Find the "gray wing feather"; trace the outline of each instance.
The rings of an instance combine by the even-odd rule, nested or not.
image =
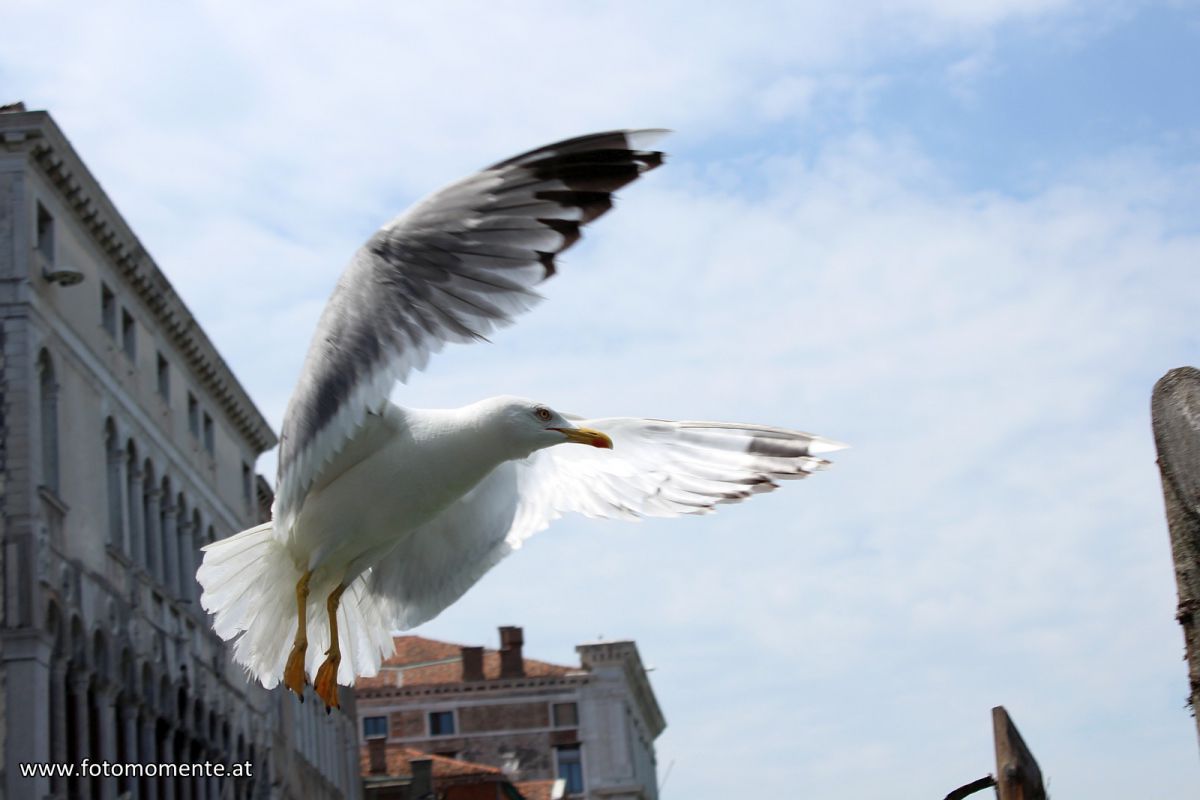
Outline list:
[[[579,239],[581,226],[611,209],[613,192],[662,163],[662,152],[645,149],[663,130],[605,132],[559,142],[507,159],[432,194],[379,230],[356,252],[337,285],[319,321],[282,425],[275,515],[280,533],[286,536],[306,492],[366,417],[384,402],[395,382],[422,368],[446,342],[472,342],[509,323],[541,299],[533,287],[556,272],[555,257]]]

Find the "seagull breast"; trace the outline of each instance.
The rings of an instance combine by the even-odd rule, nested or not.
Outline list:
[[[407,533],[429,522],[477,485],[484,477],[509,456],[503,437],[472,413],[470,407],[463,409],[410,409],[388,403],[380,414],[371,417],[306,498],[297,518],[292,540],[292,553],[310,569],[322,564],[333,570],[348,567],[343,580],[352,581],[370,562],[362,556],[388,550],[404,539]]]

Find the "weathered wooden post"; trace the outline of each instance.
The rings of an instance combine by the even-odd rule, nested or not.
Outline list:
[[[969,796],[993,787],[998,800],[1048,800],[1039,765],[1003,706],[997,706],[992,709],[996,771],[996,776],[989,775],[951,791],[943,800],[964,800]]]
[[[1200,371],[1189,366],[1170,370],[1155,384],[1151,399],[1152,422],[1164,495],[1179,598],[1177,618],[1183,629],[1189,680],[1189,703],[1200,733],[1200,717],[1196,714],[1200,699],[1200,625],[1197,616],[1200,612]]]
[[[997,772],[995,783],[999,800],[1047,800],[1040,767],[1003,706],[996,706],[992,710]]]

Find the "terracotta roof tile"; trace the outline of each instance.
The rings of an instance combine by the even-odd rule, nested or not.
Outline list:
[[[462,675],[461,654],[462,645],[409,635],[393,637],[396,652],[384,661],[379,674],[373,677],[357,679],[356,688],[362,689],[455,683],[461,682]],[[524,658],[525,672],[528,677],[555,677],[577,672],[580,667],[570,667]],[[483,664],[485,679],[495,679],[500,677],[500,654],[496,649],[484,648]]]
[[[525,800],[552,800],[552,794],[555,781],[551,779],[549,780],[540,780],[519,782],[514,784],[515,788],[519,791]]]
[[[431,759],[432,777],[436,779],[467,777],[467,776],[504,778],[504,772],[497,767],[430,754],[394,743],[387,743],[386,748],[387,776],[407,776],[412,774],[410,761],[420,759]],[[369,749],[365,746],[360,748],[360,771],[365,775],[370,773]]]

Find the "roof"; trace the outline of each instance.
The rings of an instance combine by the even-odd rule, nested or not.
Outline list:
[[[479,778],[489,780],[506,780],[503,771],[496,767],[427,753],[397,744],[386,743],[386,775],[391,776],[412,776],[411,761],[426,759],[431,761],[432,776],[435,780],[465,778]],[[363,775],[370,774],[370,762],[369,749],[363,746],[360,750],[360,768]]]
[[[406,686],[461,683],[462,679],[461,645],[409,635],[393,637],[396,652],[384,661],[378,674],[368,678],[359,678],[355,685],[356,689],[387,688]],[[571,667],[525,658],[524,663],[526,677],[558,677],[581,672],[581,667]],[[483,667],[485,680],[500,679],[500,654],[497,649],[484,648]]]
[[[557,800],[554,792],[554,788],[557,781],[553,779],[524,781],[513,784],[518,791],[525,800]],[[561,794],[557,797],[561,798]]]

